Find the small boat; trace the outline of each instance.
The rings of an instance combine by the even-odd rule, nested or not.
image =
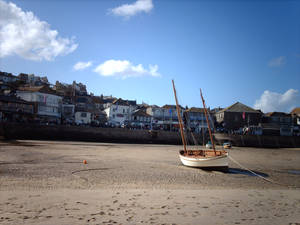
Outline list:
[[[183,122],[181,116],[175,87],[174,80],[172,80],[174,94],[176,103],[176,107],[178,118],[181,136],[184,150],[179,150],[179,156],[181,161],[185,166],[192,167],[204,168],[217,169],[228,169],[228,152],[223,149],[216,150],[211,131],[210,124],[208,119],[208,115],[205,104],[201,89],[200,88],[200,93],[204,109],[206,120],[208,125],[208,129],[210,138],[210,142],[212,146],[212,149],[206,149],[205,147],[197,149],[188,149],[186,144],[186,140],[183,127]]]
[[[218,150],[216,150],[216,155],[213,150],[209,151],[210,150],[189,150],[186,154],[182,149],[179,154],[180,158],[180,159],[183,164],[183,165],[191,167],[208,168],[220,168],[224,169],[228,168],[228,153],[224,151]]]

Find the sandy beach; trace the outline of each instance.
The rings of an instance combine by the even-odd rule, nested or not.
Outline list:
[[[0,142],[0,224],[7,224],[295,224],[300,223],[300,149],[278,149],[234,148],[228,153],[244,167],[251,169],[271,182],[265,180],[252,174],[231,161],[229,172],[211,171],[184,167],[179,160],[178,155],[179,146],[163,145],[119,144],[76,142],[39,141],[20,141]],[[83,160],[87,160],[87,164],[83,164]]]

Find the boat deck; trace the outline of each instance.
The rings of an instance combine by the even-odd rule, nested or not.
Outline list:
[[[218,156],[227,155],[227,151],[223,150],[214,150],[216,151],[209,149],[200,149],[196,150],[195,149],[191,150],[187,150],[185,153],[182,149],[179,154],[186,157],[199,158],[215,157]]]

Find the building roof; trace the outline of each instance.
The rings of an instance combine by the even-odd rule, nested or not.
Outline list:
[[[112,103],[112,104],[121,105],[128,106],[132,105],[130,106],[134,106],[136,105],[136,101],[132,100],[124,100],[120,98],[119,99],[115,99]]]
[[[296,107],[298,108],[294,108],[291,112],[291,114],[296,114],[300,115],[300,107]]]
[[[270,113],[266,113],[265,116],[272,117],[279,117],[277,116],[284,117],[289,117],[292,115],[287,113],[281,112],[268,112]]]
[[[162,106],[162,108],[166,108],[167,109],[172,108],[176,108],[176,105],[171,105],[165,104],[167,105]]]
[[[148,104],[144,103],[140,104],[137,104],[138,107],[143,108],[148,108],[150,106]]]
[[[167,105],[162,106],[162,108],[169,109],[176,109],[176,105],[171,105],[165,104]],[[180,105],[178,106],[182,109],[185,109]]]
[[[151,117],[151,115],[147,114],[143,109],[139,109],[133,112],[135,113],[131,114],[134,116],[138,116]]]
[[[224,109],[225,108],[218,107],[216,108],[214,108],[209,111],[212,113],[216,113]]]
[[[159,106],[155,105],[151,105],[147,106],[147,108],[161,108]]]
[[[30,87],[25,86],[19,87],[18,90],[23,91],[35,92],[39,92],[43,93],[56,95],[56,92],[52,89],[49,87],[45,85],[41,85],[43,86],[28,86]]]
[[[187,108],[186,112],[195,112],[204,113],[204,108],[200,108],[192,107],[188,109]]]
[[[94,103],[103,104],[104,102],[102,98],[98,96],[92,96],[92,99]]]
[[[254,113],[262,113],[258,110],[256,110],[239,102],[237,102],[232,105],[224,109],[217,112],[217,113],[226,112],[237,112]]]

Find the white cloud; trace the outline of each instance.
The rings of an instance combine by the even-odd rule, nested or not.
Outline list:
[[[277,58],[275,58],[269,61],[268,65],[270,66],[268,67],[278,67],[282,66],[286,64],[286,58],[285,56],[281,56]]]
[[[149,65],[149,69],[145,69],[142,64],[134,65],[130,62],[126,60],[115,60],[111,59],[113,60],[108,60],[101,64],[97,66],[94,70],[94,71],[103,76],[119,77],[124,79],[130,77],[151,76],[156,77],[161,75],[157,72],[158,70],[158,66],[156,65]]]
[[[74,43],[74,39],[63,38],[59,37],[57,30],[51,30],[50,26],[47,22],[39,20],[32,12],[25,12],[14,4],[0,0],[0,58],[12,55],[17,55],[26,59],[33,60],[53,60],[55,57],[68,54],[74,51],[78,45]]]
[[[123,16],[127,18],[128,18],[137,14],[138,13],[143,12],[147,13],[151,11],[153,9],[153,5],[152,0],[137,0],[137,1],[131,4],[125,4],[115,8],[111,9],[110,12],[118,16]]]
[[[90,61],[88,62],[80,62],[76,63],[73,67],[74,70],[82,70],[87,68],[91,66],[92,64],[92,62]]]
[[[267,112],[275,112],[273,111],[282,112],[289,112],[298,105],[299,107],[300,100],[299,91],[294,89],[290,89],[283,93],[284,94],[269,91],[267,90],[261,95],[260,99],[256,100],[255,105],[254,103],[254,108],[259,109],[266,113]]]

